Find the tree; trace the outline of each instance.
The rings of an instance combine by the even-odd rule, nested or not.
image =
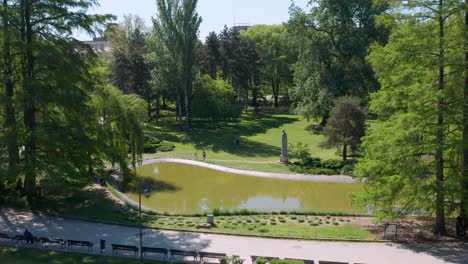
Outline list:
[[[373,205],[375,212],[385,217],[390,217],[413,213],[415,210],[435,215],[434,233],[445,234],[445,215],[453,210],[459,192],[454,183],[459,181],[457,156],[460,137],[457,127],[461,105],[459,100],[461,83],[460,76],[451,71],[450,65],[460,65],[460,58],[453,51],[461,49],[463,45],[456,30],[446,31],[447,28],[453,28],[457,20],[452,18],[456,13],[456,1],[440,1],[435,2],[419,1],[409,1],[404,13],[396,13],[390,23],[392,31],[389,42],[386,46],[373,45],[368,59],[379,77],[382,89],[373,95],[370,105],[370,110],[378,115],[379,119],[371,127],[363,140],[365,157],[358,165],[356,171],[359,176],[366,177],[366,192],[359,197],[364,204]]]
[[[112,45],[111,74],[111,79],[114,85],[127,94],[132,93],[139,95],[146,101],[148,119],[152,120],[152,102],[154,98],[153,92],[149,83],[151,78],[149,66],[145,59],[147,51],[145,36],[145,32],[143,19],[137,16],[126,16],[123,23],[118,27],[113,27],[112,33],[108,37],[111,41]]]
[[[279,97],[281,85],[292,85],[292,74],[289,67],[294,61],[294,50],[291,46],[286,34],[286,28],[282,25],[262,25],[251,27],[248,31],[242,32],[242,35],[255,42],[260,61],[260,79],[271,86],[271,90],[273,95],[275,108],[279,106]]]
[[[4,106],[5,119],[4,121],[5,137],[4,141],[6,142],[8,159],[8,164],[7,175],[10,180],[15,179],[18,173],[19,158],[18,139],[16,112],[14,106],[14,89],[15,85],[14,78],[14,67],[15,62],[12,47],[16,47],[13,42],[14,40],[12,33],[13,14],[16,10],[10,4],[8,0],[3,0],[2,10],[3,32],[2,44],[3,50],[3,65],[4,71],[3,76],[5,89]]]
[[[350,146],[353,152],[361,142],[361,137],[363,137],[365,132],[365,126],[366,114],[361,105],[361,100],[356,97],[340,97],[335,100],[335,105],[330,112],[330,116],[324,129],[324,133],[327,138],[327,145],[330,146],[342,145],[342,155],[343,161],[347,161],[347,147]]]
[[[182,113],[183,103],[185,103],[185,123],[186,129],[190,129],[190,103],[192,94],[193,78],[193,70],[195,59],[195,54],[196,45],[198,41],[197,36],[199,27],[201,23],[201,19],[196,10],[198,0],[157,0],[158,10],[158,14],[157,18],[153,20],[154,28],[162,38],[166,49],[169,51],[171,62],[171,71],[173,74],[171,86],[176,88],[177,94],[177,99],[176,103],[178,112],[179,128],[182,129]]]
[[[241,36],[239,30],[235,28],[229,28],[225,27],[223,31],[219,34],[220,42],[221,66],[222,78],[231,83],[237,94],[240,103],[243,98],[246,108],[248,104],[248,95],[249,89],[259,85],[258,68],[258,56],[254,42],[245,37]]]
[[[464,36],[465,41],[464,46],[465,50],[464,55],[464,75],[465,73],[463,96],[463,125],[462,129],[463,133],[462,138],[462,177],[461,188],[462,192],[460,213],[463,218],[465,223],[468,223],[468,0],[465,0],[464,7],[465,23],[464,27],[464,31],[462,31],[462,36]]]
[[[220,62],[220,46],[217,34],[214,32],[210,32],[206,39],[201,51],[201,70],[202,74],[208,74],[213,80],[217,80],[217,73]]]
[[[366,102],[369,93],[378,90],[379,86],[372,69],[365,59],[368,54],[368,48],[372,42],[385,43],[387,38],[387,30],[380,28],[375,22],[375,17],[388,9],[387,1],[358,0],[346,1],[333,1],[317,0],[310,3],[311,10],[308,14],[294,4],[291,8],[291,18],[287,25],[289,34],[299,53],[298,60],[293,67],[295,86],[293,92],[293,98],[296,103],[296,112],[308,118],[313,117],[322,118],[322,125],[324,125],[335,98],[342,96],[357,96],[363,98]]]
[[[193,116],[199,118],[210,119],[214,121],[221,120],[226,120],[239,117],[240,116],[241,110],[236,99],[236,95],[231,85],[222,79],[214,80],[208,75],[205,75],[195,84],[193,104]]]

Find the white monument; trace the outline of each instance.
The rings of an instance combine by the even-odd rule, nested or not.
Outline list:
[[[282,146],[281,151],[280,162],[284,163],[288,163],[289,162],[288,155],[288,144],[287,135],[284,129],[282,132]]]

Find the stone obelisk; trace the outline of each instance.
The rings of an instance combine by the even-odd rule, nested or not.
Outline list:
[[[282,144],[280,160],[281,163],[287,163],[289,162],[288,155],[288,142],[287,135],[284,129],[282,132]]]

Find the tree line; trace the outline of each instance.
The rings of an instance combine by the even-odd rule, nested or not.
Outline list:
[[[3,0],[1,18],[2,84],[0,126],[2,188],[32,198],[41,184],[68,176],[87,175],[107,161],[127,170],[141,161],[144,123],[159,123],[162,110],[171,109],[180,130],[192,129],[194,117],[216,121],[239,117],[243,110],[259,111],[262,101],[271,96],[274,108],[284,104],[301,116],[318,120],[328,138],[327,144],[343,146],[343,160],[347,157],[347,147],[361,154],[355,173],[365,181],[366,191],[353,197],[358,205],[370,207],[379,217],[388,218],[421,213],[435,216],[435,233],[445,233],[445,217],[459,211],[466,219],[468,207],[468,27],[467,2],[459,0],[426,1],[422,0],[396,1],[382,0],[312,1],[306,9],[291,4],[289,21],[282,25],[253,26],[247,30],[226,27],[219,33],[211,32],[202,43],[197,37],[202,18],[197,14],[197,0],[156,0],[158,10],[149,28],[138,16],[127,16],[123,22],[105,31],[113,49],[98,57],[89,48],[72,38],[72,31],[78,29],[92,33],[103,27],[112,15],[89,15],[86,11],[97,3],[93,0],[74,1],[64,0]]]

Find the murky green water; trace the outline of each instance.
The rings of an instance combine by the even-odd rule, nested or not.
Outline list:
[[[233,174],[192,165],[175,163],[159,163],[138,168],[137,173],[142,176],[156,178],[156,183],[151,196],[147,198],[142,195],[142,204],[146,207],[165,212],[184,213],[190,213],[207,211],[215,208],[235,210],[245,208],[251,210],[265,211],[294,210],[309,211],[313,210],[328,211],[358,212],[351,207],[349,193],[362,191],[361,183],[327,183],[304,181],[297,181],[263,178]],[[138,195],[134,193],[126,193],[132,199],[138,202]]]

